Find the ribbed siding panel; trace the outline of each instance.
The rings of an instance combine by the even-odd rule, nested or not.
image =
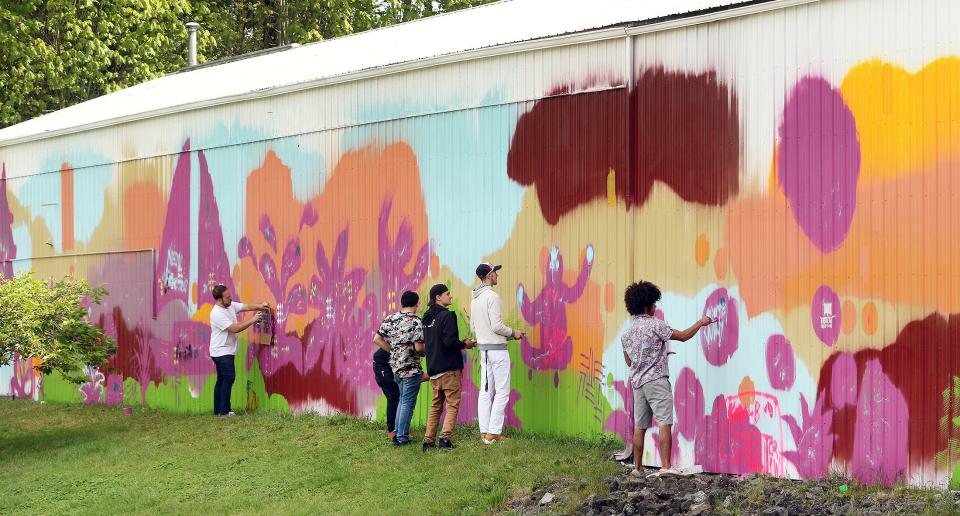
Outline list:
[[[706,314],[722,319],[685,343],[672,341],[669,369],[675,391],[674,462],[716,471],[813,478],[841,470],[863,482],[955,485],[960,389],[957,207],[953,200],[960,186],[960,4],[947,0],[834,0],[644,35],[467,61],[156,118],[0,149],[13,220],[0,220],[0,249],[18,271],[32,269],[43,275],[74,273],[108,285],[112,295],[91,316],[119,340],[120,352],[82,391],[54,377],[43,380],[46,399],[115,403],[118,384],[125,402],[202,413],[212,405],[213,366],[206,354],[210,283],[227,282],[241,301],[282,303],[281,341],[272,349],[241,343],[233,401],[236,408],[383,416],[384,405],[370,369],[371,335],[408,287],[424,296],[434,282],[450,284],[462,329],[466,330],[474,269],[481,260],[502,264],[499,291],[507,325],[528,330],[525,341],[511,344],[513,367],[508,424],[530,432],[588,437],[632,436],[632,396],[619,338],[630,323],[622,298],[627,284],[641,279],[655,282],[663,292],[657,315],[679,331]],[[459,421],[476,420],[480,356],[470,351]],[[39,397],[20,362],[0,370],[0,392]],[[414,421],[425,420],[430,388],[423,386]],[[653,435],[647,435],[645,462],[658,465]]]

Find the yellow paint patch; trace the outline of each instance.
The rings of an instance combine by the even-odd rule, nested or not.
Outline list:
[[[874,302],[867,302],[864,306],[862,313],[862,319],[863,329],[866,334],[872,336],[877,332],[878,326],[878,311]]]
[[[861,146],[861,179],[882,179],[924,170],[947,157],[960,155],[960,139],[953,137],[955,133],[944,129],[960,118],[960,57],[946,57],[931,62],[916,74],[911,74],[899,66],[878,60],[871,60],[852,68],[839,88],[855,119]]]
[[[614,169],[610,169],[607,176],[607,203],[609,207],[615,207],[617,202],[616,191],[616,173]]]
[[[193,321],[209,324],[211,310],[212,312],[213,304],[205,303],[198,307],[198,308],[192,317]]]

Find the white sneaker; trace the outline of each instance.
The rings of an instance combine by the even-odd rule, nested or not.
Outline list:
[[[237,414],[231,411],[227,415],[226,413],[226,417],[233,417]]]

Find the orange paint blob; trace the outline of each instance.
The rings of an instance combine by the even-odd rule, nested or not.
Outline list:
[[[695,249],[695,259],[699,267],[704,267],[709,259],[710,251],[710,244],[706,234],[701,233],[696,240]]]
[[[742,405],[747,408],[751,407],[755,399],[755,394],[756,388],[754,383],[749,376],[745,376],[741,382],[738,389],[738,394]]]
[[[862,317],[862,323],[864,331],[867,335],[873,335],[877,332],[878,326],[878,311],[874,302],[868,302],[863,306]]]
[[[726,276],[728,268],[728,253],[727,248],[723,247],[717,249],[714,259],[714,270],[718,280],[723,280]]]
[[[166,213],[166,204],[162,194],[157,187],[148,183],[139,182],[129,186],[123,194],[123,244],[125,249],[139,249],[160,247],[162,224],[157,224],[156,213]]]
[[[841,328],[844,334],[850,335],[856,326],[856,306],[849,300],[845,300],[842,306],[842,324]]]
[[[614,309],[616,301],[616,295],[615,288],[612,282],[608,282],[605,286],[604,298],[605,306],[605,310],[608,312],[612,312]]]

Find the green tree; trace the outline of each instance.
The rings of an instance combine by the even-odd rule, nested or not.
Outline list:
[[[186,33],[182,20],[192,17],[189,0],[0,0],[0,80],[0,126],[8,125],[143,82],[176,70],[185,64],[184,44]]]
[[[41,281],[31,272],[0,282],[0,365],[10,364],[14,355],[37,358],[43,361],[37,368],[43,375],[58,371],[68,380],[79,383],[87,380],[83,371],[86,365],[100,366],[117,351],[114,341],[86,319],[89,303],[99,304],[108,291],[102,287],[91,287],[87,281],[68,277],[55,282]]]
[[[0,128],[180,70],[186,63],[186,21],[199,21],[202,27],[198,35],[198,61],[203,63],[292,43],[305,44],[486,3],[494,0],[0,0]]]

